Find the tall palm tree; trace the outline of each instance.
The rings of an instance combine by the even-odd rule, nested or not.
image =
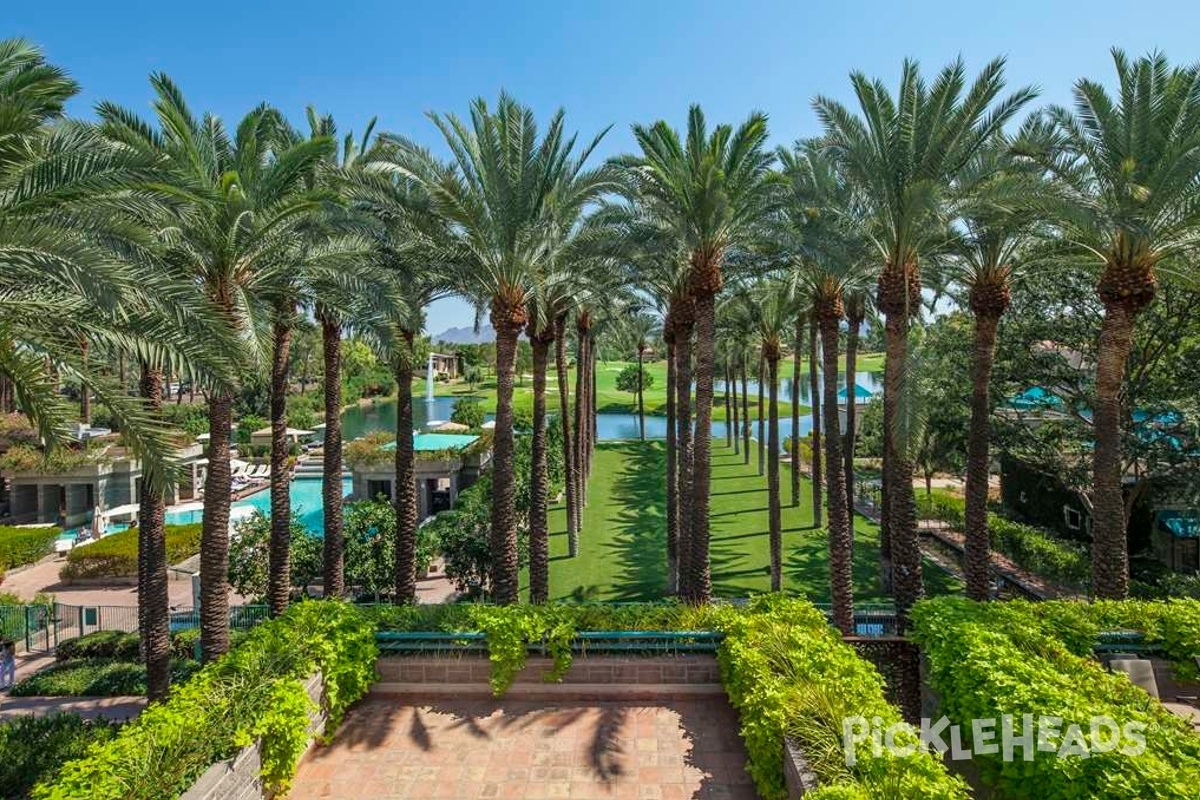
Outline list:
[[[157,128],[124,109],[104,102],[97,108],[106,134],[123,146],[157,160],[163,175],[155,186],[176,204],[172,220],[163,230],[163,259],[178,276],[191,276],[222,315],[229,330],[244,339],[254,357],[261,360],[260,347],[253,343],[259,294],[280,269],[295,263],[291,257],[298,233],[309,216],[320,208],[320,200],[305,192],[304,179],[334,145],[327,139],[307,140],[290,146],[284,143],[282,116],[266,106],[259,106],[242,119],[232,137],[220,119],[210,114],[195,118],[177,86],[164,74],[151,75]],[[233,393],[225,387],[209,396],[209,469],[205,490],[201,558],[201,645],[203,658],[211,661],[229,648],[228,558],[231,475],[229,459]]]
[[[1123,499],[1120,432],[1122,389],[1136,318],[1155,298],[1159,272],[1173,260],[1194,257],[1200,240],[1200,207],[1194,201],[1200,166],[1200,70],[1194,65],[1173,68],[1160,52],[1133,60],[1116,48],[1112,54],[1118,80],[1115,97],[1093,80],[1080,79],[1073,89],[1074,109],[1052,106],[1045,114],[1051,146],[1027,148],[1052,175],[1058,195],[1055,221],[1063,240],[1101,270],[1097,290],[1104,312],[1097,353],[1095,388],[1092,508],[1092,592],[1098,598],[1124,598],[1128,591],[1127,509]]]
[[[643,311],[634,310],[619,318],[618,322],[619,340],[622,345],[622,353],[634,351],[638,370],[637,397],[639,424],[639,439],[644,441],[646,437],[645,430],[644,376],[644,365],[646,353],[650,350],[650,343],[659,336],[661,321],[656,315]]]
[[[868,293],[862,287],[844,291],[844,306],[847,323],[846,352],[846,366],[847,404],[845,437],[843,442],[844,458],[844,478],[851,523],[853,529],[855,502],[854,487],[855,479],[854,466],[857,432],[857,357],[862,326],[867,314]]]
[[[958,191],[962,198],[958,217],[963,232],[952,254],[950,277],[967,290],[969,307],[974,317],[971,411],[967,447],[964,573],[968,598],[979,601],[989,598],[990,548],[987,514],[991,396],[991,378],[999,321],[1011,303],[1012,284],[1025,264],[1028,246],[1035,232],[1036,214],[1035,200],[1041,193],[1037,176],[1010,156],[1010,143],[1003,137],[978,152],[960,175]]]
[[[497,347],[497,406],[493,462],[491,537],[494,600],[513,604],[518,598],[512,392],[518,337],[529,322],[527,306],[539,276],[553,269],[561,239],[557,234],[555,213],[556,191],[570,180],[583,206],[608,189],[603,172],[585,172],[582,168],[601,136],[577,152],[575,137],[566,135],[562,110],[553,115],[544,135],[540,135],[532,111],[504,93],[493,111],[482,98],[472,102],[469,125],[454,115],[431,115],[452,154],[451,170],[443,169],[428,152],[397,138],[403,152],[402,162],[431,198],[434,209],[448,222],[456,235],[450,262],[456,266],[461,292],[488,305]]]
[[[685,140],[663,120],[650,126],[635,125],[632,130],[642,153],[617,160],[627,172],[632,196],[682,237],[690,266],[688,291],[694,310],[696,338],[696,410],[687,521],[681,524],[690,539],[685,598],[690,602],[706,602],[712,592],[709,565],[709,527],[711,426],[715,356],[715,298],[724,283],[723,267],[728,250],[754,238],[774,202],[769,180],[772,155],[765,145],[768,133],[765,115],[754,113],[738,128],[720,124],[709,133],[702,109],[694,105],[689,111]],[[687,349],[676,329],[676,352]],[[677,375],[678,384],[684,384],[684,375]]]
[[[813,104],[825,128],[824,143],[866,205],[864,233],[882,264],[877,287],[878,308],[884,314],[886,352],[884,385],[885,435],[883,476],[894,577],[892,581],[902,626],[907,624],[907,612],[923,592],[912,480],[913,466],[902,443],[907,434],[898,415],[906,390],[909,323],[920,307],[920,259],[942,246],[946,227],[941,219],[943,200],[953,177],[1036,93],[1026,88],[1002,99],[1004,59],[989,62],[968,88],[962,59],[947,65],[929,85],[914,61],[905,61],[895,99],[881,82],[855,72],[851,77],[861,117],[833,99],[818,96]]]

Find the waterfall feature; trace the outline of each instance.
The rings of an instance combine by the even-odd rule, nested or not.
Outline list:
[[[428,359],[427,366],[426,395],[426,403],[431,405],[434,401],[434,356],[431,352]]]

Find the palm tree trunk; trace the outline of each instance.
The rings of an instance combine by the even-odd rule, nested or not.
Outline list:
[[[393,505],[396,527],[396,537],[394,557],[394,604],[411,604],[416,602],[416,542],[419,512],[415,470],[415,457],[413,439],[412,387],[416,355],[414,346],[416,331],[401,330],[401,352],[396,355],[394,366],[398,392],[397,403],[396,444],[394,455]]]
[[[809,374],[812,427],[812,475],[813,523],[816,528],[823,526],[823,515],[821,494],[823,481],[822,428],[820,391],[817,373],[818,345],[818,322],[815,316],[810,320],[809,333]]]
[[[965,545],[964,568],[967,596],[976,601],[986,600],[990,593],[990,545],[987,521],[987,507],[989,464],[989,421],[990,411],[989,392],[999,314],[976,312],[973,356],[971,414],[967,448],[965,522]]]
[[[269,548],[268,593],[269,612],[274,617],[286,612],[290,600],[291,586],[290,563],[291,517],[290,499],[289,446],[286,404],[289,356],[292,331],[287,317],[291,315],[292,308],[279,308],[279,318],[273,323],[273,341],[270,392],[271,440],[270,464],[271,468],[270,487],[271,529]]]
[[[1123,599],[1128,596],[1129,574],[1126,510],[1122,486],[1122,466],[1120,436],[1120,393],[1132,344],[1135,313],[1118,300],[1105,303],[1105,313],[1100,332],[1096,370],[1096,396],[1093,423],[1095,446],[1093,451],[1092,568],[1092,595],[1098,599]]]
[[[677,320],[675,337],[676,359],[676,410],[678,465],[678,525],[679,593],[682,598],[689,599],[693,596],[691,583],[694,576],[690,566],[693,553],[691,546],[694,495],[692,490],[693,484],[693,457],[694,449],[691,411],[692,407],[691,386],[692,382],[691,325],[681,325]]]
[[[853,303],[848,306],[848,327],[846,352],[847,396],[846,429],[844,441],[844,476],[852,535],[855,517],[854,474],[854,456],[856,447],[857,425],[857,393],[856,372],[859,335],[862,320],[857,304]]]
[[[549,586],[549,536],[547,519],[549,482],[546,446],[546,375],[551,339],[533,332],[530,337],[532,349],[533,387],[533,430],[531,436],[531,465],[529,517],[530,601],[534,603],[544,603],[548,600]]]
[[[712,412],[714,393],[715,353],[715,292],[701,291],[696,294],[695,307],[696,325],[696,407],[693,449],[691,526],[689,532],[691,587],[690,601],[694,603],[707,603],[711,596],[711,577],[709,555],[709,522],[711,466]]]
[[[497,369],[497,404],[492,475],[491,547],[493,600],[500,605],[512,604],[518,601],[518,564],[515,498],[513,410],[512,403],[515,366],[519,333],[524,324],[524,310],[493,307],[493,327],[496,331]],[[521,319],[522,325],[514,325],[515,319]]]
[[[777,592],[782,590],[782,563],[780,461],[778,398],[778,365],[779,355],[777,345],[767,351],[766,360],[769,398],[768,413],[768,465],[767,469],[770,569],[771,590]]]
[[[745,354],[743,353],[740,360],[741,384],[741,398],[742,402],[741,415],[743,447],[743,463],[747,466],[750,462],[751,454],[751,426],[749,414],[748,375]]]
[[[791,470],[790,478],[791,490],[791,507],[798,507],[800,502],[800,382],[803,335],[803,318],[799,315],[796,319],[793,355],[793,367],[791,379],[791,433],[790,446]]]
[[[676,427],[677,421],[676,387],[677,383],[677,354],[669,313],[664,327],[664,338],[667,348],[666,407],[666,479],[667,527],[666,534],[668,595],[679,594],[679,510],[678,477],[679,462],[677,446],[678,434]]]
[[[738,377],[736,361],[731,360],[729,367],[727,389],[731,397],[730,409],[731,417],[727,417],[727,424],[731,433],[732,444],[735,456],[741,453],[741,436],[737,381]]]
[[[645,421],[644,392],[644,378],[643,374],[644,350],[642,343],[639,342],[637,350],[638,376],[637,392],[638,400],[639,430],[640,440],[644,442],[646,438]]]
[[[732,414],[730,389],[731,379],[731,369],[727,360],[723,366],[724,385],[723,390],[723,396],[725,416],[726,442],[726,448],[732,447],[734,438],[733,432],[733,428],[731,423],[733,418]]]
[[[574,455],[569,403],[569,372],[567,364],[567,347],[565,323],[566,314],[559,314],[555,320],[555,352],[556,370],[559,387],[559,404],[564,458],[568,540],[572,557],[576,554],[578,546],[579,508],[577,493],[577,466]]]
[[[757,379],[758,387],[757,435],[757,463],[759,476],[763,476],[765,472],[765,414],[764,397],[766,377],[765,372],[765,360],[760,354]]]
[[[165,500],[161,492],[157,491],[143,478],[138,521],[139,580],[138,593],[139,615],[141,622],[141,647],[147,670],[147,698],[152,703],[164,701],[169,693],[171,648],[169,622],[170,617],[165,528]],[[141,393],[153,415],[159,415],[162,405],[162,373],[143,362],[141,381]]]
[[[589,373],[589,402],[588,407],[590,423],[589,451],[588,456],[588,473],[590,477],[590,469],[598,438],[597,395],[597,365],[595,341],[594,333],[590,335],[592,341],[589,347],[590,368]]]
[[[828,527],[831,599],[833,607],[834,623],[846,637],[854,634],[853,603],[853,538],[844,480],[844,472],[839,468],[842,463],[842,448],[839,430],[837,395],[838,389],[838,328],[841,311],[835,297],[834,303],[826,302],[820,313],[820,327],[823,359],[825,459],[829,467],[827,477]]]
[[[904,315],[892,314],[887,316],[885,327],[885,418],[891,420],[889,433],[884,440],[884,462],[892,583],[899,623],[902,631],[907,629],[908,612],[923,594],[920,551],[917,534],[915,498],[912,483],[913,463],[908,455],[908,443],[900,441],[899,419],[900,403],[904,400],[908,356],[907,321]]]
[[[576,491],[577,504],[581,510],[586,504],[587,479],[585,473],[585,464],[584,453],[589,429],[586,423],[586,403],[588,395],[586,375],[587,363],[586,353],[587,347],[587,312],[583,311],[576,319],[576,390],[574,406],[574,418],[576,435],[574,445],[574,456],[577,486]],[[575,539],[569,542],[569,555],[574,558],[578,553],[578,526]]]
[[[209,462],[204,495],[201,543],[201,602],[200,617],[202,658],[206,663],[229,651],[229,607],[227,586],[229,565],[229,526],[231,481],[230,458],[230,432],[233,398],[227,390],[218,390],[209,401]]]
[[[324,415],[325,431],[323,447],[323,482],[322,491],[324,523],[323,592],[325,597],[341,597],[344,593],[344,543],[342,477],[343,466],[341,408],[342,402],[341,377],[341,327],[336,318],[326,312],[320,315],[322,330],[324,370]]]

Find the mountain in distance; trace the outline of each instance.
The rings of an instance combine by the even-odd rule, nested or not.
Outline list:
[[[431,341],[435,343],[442,342],[453,344],[476,344],[495,341],[495,332],[490,324],[482,324],[477,334],[472,327],[452,327],[440,333],[430,336]]]

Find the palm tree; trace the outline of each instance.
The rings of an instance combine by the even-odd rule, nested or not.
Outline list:
[[[256,355],[259,348],[252,343],[259,292],[269,285],[277,270],[290,266],[296,239],[306,219],[320,207],[320,201],[304,191],[304,178],[334,145],[327,139],[308,140],[289,146],[285,141],[281,115],[264,105],[252,110],[239,124],[232,138],[219,118],[209,114],[198,120],[188,107],[178,87],[164,74],[151,75],[158,129],[118,106],[103,102],[97,109],[107,135],[123,146],[157,161],[164,177],[155,186],[177,205],[164,233],[163,259],[177,275],[193,277],[224,319],[228,329],[248,343]],[[229,648],[228,543],[231,479],[229,459],[233,396],[231,389],[221,388],[209,397],[209,470],[205,489],[201,560],[201,649],[206,662],[224,653]]]
[[[638,371],[637,396],[640,440],[645,440],[645,414],[643,377],[645,356],[650,348],[650,342],[659,336],[661,321],[657,316],[644,311],[632,310],[631,312],[620,317],[618,323],[619,339],[622,344],[622,354],[631,351],[635,352]]]
[[[767,406],[767,433],[766,437],[769,539],[771,591],[782,591],[782,529],[780,473],[780,455],[781,449],[778,407],[778,365],[782,356],[784,339],[794,315],[794,309],[788,288],[777,280],[766,280],[756,285],[752,290],[741,295],[738,299],[758,338],[763,363],[768,397]]]
[[[566,136],[562,110],[553,115],[544,136],[540,136],[532,111],[504,93],[493,112],[482,98],[472,102],[469,125],[453,115],[430,115],[453,155],[451,169],[443,169],[429,153],[403,140],[395,140],[401,147],[403,164],[429,195],[435,210],[452,226],[456,239],[449,262],[456,267],[461,292],[488,305],[497,346],[497,406],[493,462],[491,537],[494,599],[500,603],[515,603],[518,597],[512,392],[518,337],[529,322],[527,306],[539,275],[549,272],[557,261],[556,194],[568,180],[575,185],[580,205],[585,205],[608,189],[602,172],[583,173],[582,166],[601,137],[577,153],[575,138]]]
[[[642,153],[617,159],[628,175],[632,198],[682,237],[690,266],[688,290],[696,332],[696,409],[687,518],[680,524],[690,540],[685,599],[694,603],[707,601],[711,592],[708,551],[709,527],[711,426],[715,356],[715,298],[724,281],[722,269],[728,249],[750,241],[763,224],[773,202],[769,184],[771,154],[765,147],[767,132],[766,116],[754,113],[737,129],[721,124],[710,133],[700,106],[690,107],[685,141],[664,121],[632,128]],[[690,347],[678,326],[691,321],[678,313],[674,316],[676,349],[682,365]],[[683,374],[677,374],[677,384],[690,387]],[[681,466],[681,479],[688,469]]]
[[[846,354],[846,374],[847,398],[846,427],[844,441],[844,478],[852,530],[853,530],[855,502],[854,487],[855,480],[854,465],[857,431],[857,358],[861,328],[867,314],[868,293],[862,288],[855,288],[844,292],[844,306],[847,323]]]
[[[960,175],[958,191],[963,201],[959,217],[964,232],[953,252],[951,277],[968,291],[968,305],[975,319],[972,365],[971,413],[967,447],[964,573],[968,598],[979,601],[989,598],[990,548],[987,512],[992,369],[999,321],[1011,303],[1012,284],[1024,264],[1024,256],[1034,232],[1036,217],[1034,201],[1041,193],[1037,177],[1010,157],[1010,143],[1002,138],[979,151]]]
[[[1092,511],[1092,592],[1098,598],[1122,598],[1127,596],[1129,577],[1126,531],[1128,511],[1123,499],[1120,432],[1121,394],[1136,318],[1155,298],[1159,270],[1174,260],[1193,257],[1200,241],[1200,207],[1194,201],[1200,165],[1200,70],[1195,66],[1171,67],[1161,52],[1133,60],[1116,48],[1112,54],[1118,80],[1115,98],[1097,82],[1081,78],[1073,88],[1074,110],[1056,106],[1046,111],[1045,124],[1052,146],[1027,148],[1054,179],[1058,198],[1055,221],[1063,240],[1101,270],[1097,290],[1104,312],[1097,353],[1095,388]]]
[[[885,426],[883,478],[897,609],[904,627],[908,611],[923,592],[912,480],[913,467],[902,441],[907,434],[897,414],[906,391],[909,323],[920,305],[920,257],[929,255],[943,243],[942,200],[954,176],[986,142],[993,138],[1035,93],[1025,88],[1002,100],[1004,59],[989,63],[968,89],[961,58],[942,70],[931,85],[926,83],[914,61],[905,61],[895,100],[882,83],[855,72],[851,77],[861,117],[830,98],[818,97],[813,104],[825,128],[824,143],[866,206],[864,232],[882,265],[878,281],[878,305],[885,318],[886,353],[884,387]]]

